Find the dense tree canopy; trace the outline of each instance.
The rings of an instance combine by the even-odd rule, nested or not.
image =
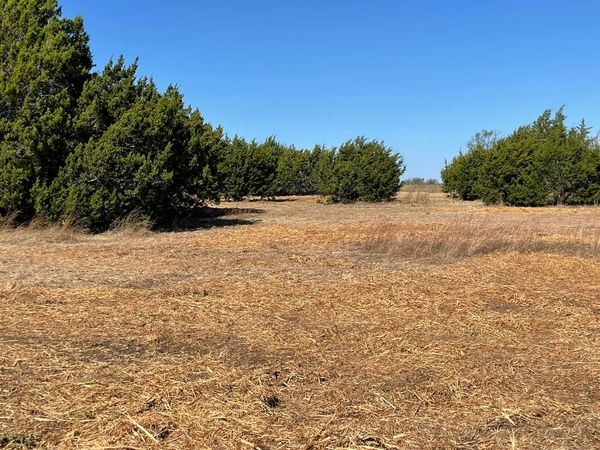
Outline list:
[[[381,143],[360,138],[345,143],[338,149],[327,149],[317,146],[311,151],[281,144],[273,136],[262,142],[226,138],[220,128],[213,128],[198,112],[186,106],[181,93],[173,85],[161,93],[151,79],[137,76],[137,61],[128,66],[121,56],[116,62],[111,61],[98,73],[92,72],[92,59],[82,18],[64,19],[56,0],[0,0],[0,215],[17,214],[22,221],[39,214],[53,221],[74,217],[83,220],[92,230],[103,230],[135,211],[159,226],[168,225],[194,208],[224,197],[237,200],[247,196],[270,198],[276,195],[324,194],[335,201],[378,200],[391,198],[397,191],[403,168],[402,159]]]
[[[198,198],[216,198],[218,190],[209,180],[217,180],[216,167],[210,168],[212,145],[219,144],[221,136],[220,130],[213,131],[210,125],[205,125],[199,114],[184,108],[181,94],[172,86],[163,94],[159,94],[153,82],[143,79],[138,83],[139,94],[129,106],[113,117],[114,121],[98,137],[92,137],[84,144],[80,144],[68,157],[66,163],[48,190],[39,196],[40,202],[38,209],[54,220],[66,215],[79,215],[87,219],[92,229],[103,229],[132,211],[139,210],[155,223],[166,224],[195,203]]]
[[[80,18],[70,20],[61,17],[61,12],[54,0],[5,0],[0,3],[0,211],[19,211],[25,214],[33,213],[35,189],[45,187],[55,177],[73,144],[74,138],[73,120],[76,104],[84,83],[88,79],[92,63],[87,37]]]
[[[486,202],[525,206],[541,206],[549,204],[595,204],[600,202],[600,146],[598,140],[590,135],[590,129],[583,120],[579,126],[570,128],[565,125],[566,118],[561,108],[553,116],[551,110],[547,110],[532,124],[521,127],[505,138],[499,138],[492,132],[481,132],[469,143],[467,152],[459,154],[441,173],[445,191],[466,200],[480,199]]]

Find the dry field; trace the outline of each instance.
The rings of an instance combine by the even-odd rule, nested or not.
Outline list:
[[[406,191],[395,202],[372,205],[324,205],[315,198],[291,198],[286,201],[223,203],[217,215],[190,232],[153,233],[126,229],[95,236],[59,229],[0,230],[0,448],[103,449],[337,449],[348,448],[391,449],[551,449],[600,448],[600,208],[518,209],[452,201],[438,193]]]

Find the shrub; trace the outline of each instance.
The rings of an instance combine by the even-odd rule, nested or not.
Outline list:
[[[16,223],[31,219],[36,214],[43,220],[57,221],[76,220],[96,231],[105,230],[113,224],[121,224],[133,215],[145,223],[166,226],[188,214],[190,209],[223,196],[238,200],[249,195],[270,198],[276,195],[298,195],[323,192],[336,201],[389,199],[396,193],[403,170],[402,159],[381,143],[360,138],[345,143],[337,151],[316,147],[312,152],[282,145],[272,137],[262,142],[224,139],[222,130],[205,123],[200,113],[184,105],[182,95],[172,86],[161,94],[150,79],[136,77],[137,62],[127,67],[123,57],[108,63],[100,73],[91,73],[92,61],[82,18],[64,19],[56,0],[14,0],[0,4],[0,217],[9,217]]]
[[[34,187],[49,185],[74,145],[71,124],[77,99],[93,65],[86,35],[81,18],[71,20],[62,18],[56,1],[21,1],[0,1],[0,215],[18,212],[25,218],[30,218],[34,210]]]
[[[262,198],[272,198],[276,193],[276,186],[275,184],[279,158],[284,148],[272,137],[260,144],[255,141],[251,142],[248,149],[248,161],[246,167],[246,175],[248,194],[254,196],[258,196]]]
[[[403,185],[438,185],[440,184],[439,180],[434,178],[430,178],[426,179],[422,177],[413,177],[403,180]]]
[[[313,170],[311,158],[311,152],[304,150],[297,150],[293,148],[285,148],[279,157],[276,173],[275,184],[275,190],[278,195],[306,195],[316,193],[316,188],[313,182],[312,173]]]
[[[329,167],[323,167],[323,180],[321,184],[321,193],[335,202],[372,201],[388,200],[394,197],[400,188],[400,178],[404,171],[404,164],[400,155],[393,154],[391,148],[386,147],[383,143],[375,140],[370,141],[363,137],[359,137],[343,144],[335,153]]]
[[[464,200],[480,199],[487,203],[499,203],[521,206],[541,206],[549,204],[596,204],[600,197],[600,146],[597,140],[590,137],[588,128],[583,121],[576,128],[566,128],[564,112],[560,108],[553,117],[548,109],[534,123],[519,128],[506,138],[489,140],[485,146],[482,139],[476,139],[465,154],[460,153],[441,173],[445,191]]]
[[[248,142],[236,136],[227,146],[224,152],[224,156],[219,165],[219,173],[223,196],[236,201],[250,195],[269,198],[277,194],[277,173],[280,156],[286,150],[272,136],[260,145],[257,141]]]
[[[133,104],[102,134],[79,146],[69,157],[66,164],[49,188],[39,194],[38,209],[56,221],[63,216],[77,215],[86,221],[92,230],[103,230],[135,211],[139,211],[153,223],[159,225],[167,225],[197,202],[215,195],[217,190],[207,185],[207,171],[211,173],[211,167],[206,164],[210,159],[209,150],[212,144],[204,145],[205,134],[221,133],[204,125],[198,113],[192,113],[183,107],[182,97],[176,89],[170,86],[164,94],[160,95],[152,82],[142,79],[140,93]]]

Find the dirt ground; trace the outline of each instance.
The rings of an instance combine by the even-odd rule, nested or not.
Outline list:
[[[560,242],[600,235],[600,208],[522,208],[492,207],[446,199],[442,193],[404,191],[397,201],[382,204],[326,205],[311,197],[269,202],[221,203],[219,213],[192,231],[157,233],[127,230],[95,235],[60,230],[26,229],[0,231],[0,448],[103,449],[236,449],[396,449],[551,449],[600,448],[600,259],[597,253],[570,251],[570,247],[548,246],[546,250],[492,252],[438,259],[435,254],[410,256],[367,244],[381,224],[390,224],[398,235],[413,230],[440,230],[439,225],[458,220],[502,222],[503,226],[535,226],[536,239]]]

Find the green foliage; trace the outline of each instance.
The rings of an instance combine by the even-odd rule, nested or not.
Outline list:
[[[223,153],[223,156],[218,166],[220,183],[222,192],[225,197],[237,201],[243,199],[249,192],[247,181],[248,151],[248,143],[242,138],[236,136],[233,140],[229,142]]]
[[[78,117],[81,133],[88,133],[90,137],[88,141],[79,145],[68,157],[66,164],[48,189],[39,192],[37,206],[38,211],[55,220],[68,216],[76,215],[85,220],[92,229],[101,231],[134,211],[141,211],[146,218],[158,225],[168,225],[199,201],[218,198],[217,158],[222,139],[220,129],[214,130],[204,122],[199,113],[185,108],[181,94],[172,86],[163,95],[158,92],[153,82],[143,79],[135,83],[130,69],[114,71],[108,67],[101,77],[90,80],[89,84],[120,86],[117,90],[137,93],[107,108],[100,107],[101,95],[82,109],[83,113]],[[98,124],[94,128],[86,127],[86,123]]]
[[[219,170],[222,188],[223,196],[237,201],[246,196],[259,196],[263,198],[269,198],[277,194],[276,179],[279,158],[285,150],[273,137],[269,138],[264,142],[259,144],[255,141],[248,142],[241,138],[236,136],[225,149],[223,158],[219,165]]]
[[[430,178],[426,179],[422,177],[413,177],[403,180],[403,185],[439,185],[440,183],[438,179],[434,178]]]
[[[394,197],[400,186],[400,178],[404,171],[403,159],[398,155],[392,154],[392,150],[379,141],[374,140],[370,141],[363,137],[345,142],[335,153],[329,166],[322,169],[324,178],[321,184],[321,193],[335,202],[372,201],[388,200]]]
[[[296,150],[293,148],[284,148],[279,156],[275,180],[275,192],[279,195],[304,195],[316,193],[316,189],[312,175],[313,170],[311,156],[311,152],[304,150]]]
[[[276,192],[276,188],[275,183],[279,158],[284,149],[272,136],[264,142],[260,144],[253,140],[249,145],[248,150],[246,170],[246,178],[248,194],[252,196],[258,196],[262,198],[270,198],[274,196]]]
[[[44,186],[50,182],[63,164],[72,144],[72,122],[76,101],[87,78],[92,64],[88,41],[81,17],[71,20],[62,18],[55,0],[9,0],[0,3],[0,213],[19,212],[26,216],[33,214],[34,188]]]
[[[137,60],[130,66],[126,66],[123,56],[120,56],[115,65],[111,59],[100,74],[92,74],[83,87],[82,92],[77,101],[77,114],[74,120],[73,126],[78,142],[86,143],[91,138],[100,138],[103,133],[121,117],[142,94],[143,84],[136,82]]]
[[[454,159],[450,165],[446,165],[442,171],[441,176],[443,183],[443,190],[464,200],[475,200],[481,196],[484,188],[479,181],[483,171],[483,165],[486,160],[486,156],[491,149],[498,141],[497,133],[489,130],[484,130],[477,133],[467,145],[468,152],[464,154],[461,152]]]
[[[361,137],[346,142],[338,149],[327,149],[318,145],[311,151],[288,147],[278,142],[272,136],[262,143],[249,142],[236,136],[229,144],[219,165],[222,190],[225,196],[234,200],[239,200],[246,196],[258,196],[262,198],[271,198],[275,195],[298,195],[319,194],[329,197],[333,202],[366,201],[375,201],[391,199],[399,189],[400,184],[399,180],[405,168],[400,156],[392,154],[391,150],[378,141],[370,141]]]
[[[599,195],[598,185],[600,161],[600,152],[597,141],[589,136],[589,129],[583,121],[578,127],[569,129],[564,123],[566,118],[561,108],[552,117],[552,110],[547,110],[531,125],[521,127],[505,138],[482,139],[482,136],[492,136],[487,132],[480,133],[470,144],[468,151],[460,154],[441,171],[445,191],[464,200],[480,199],[488,203],[499,203],[522,206],[541,206],[549,204],[581,204],[598,203]]]

